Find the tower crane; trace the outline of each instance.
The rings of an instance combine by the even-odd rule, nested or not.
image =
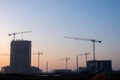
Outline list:
[[[40,53],[38,50],[38,53],[34,53],[32,54],[37,54],[38,56],[38,67],[39,69],[40,61],[39,63],[40,58],[40,54],[41,55],[44,53]]]
[[[9,36],[13,35],[13,40],[15,40],[15,35],[18,34],[22,34],[31,32],[33,31],[25,31],[23,32],[17,32],[10,34],[8,34]]]
[[[93,59],[95,62],[95,42],[101,43],[103,41],[93,39],[89,39],[83,38],[72,37],[64,36],[64,38],[72,39],[79,40],[91,41],[93,44]]]
[[[85,58],[87,64],[87,55],[91,54],[89,53],[84,53],[77,56],[79,56],[85,55]]]
[[[86,65],[87,67],[87,55],[91,54],[89,53],[84,53],[76,56],[76,60],[77,70],[78,72],[78,56],[80,56],[85,55]]]
[[[67,57],[63,59],[58,59],[61,60],[65,60],[66,62],[66,71],[68,68],[68,60],[69,60],[71,59]]]

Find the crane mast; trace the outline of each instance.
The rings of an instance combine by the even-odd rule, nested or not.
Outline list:
[[[97,40],[93,39],[89,39],[83,38],[72,37],[64,36],[64,38],[72,39],[79,40],[91,41],[93,44],[93,59],[95,62],[95,42],[101,43],[102,41]]]
[[[7,34],[10,36],[13,35],[13,40],[15,40],[15,36],[16,34],[20,34],[29,33],[33,31],[25,31],[23,32],[16,32],[11,34]]]

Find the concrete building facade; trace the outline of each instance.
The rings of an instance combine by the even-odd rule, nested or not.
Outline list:
[[[11,43],[10,56],[10,68],[12,73],[29,73],[31,64],[31,41],[19,40],[14,41],[14,39]]]

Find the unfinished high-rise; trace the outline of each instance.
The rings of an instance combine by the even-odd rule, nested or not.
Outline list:
[[[12,73],[29,73],[31,65],[31,41],[21,40],[15,40],[17,41],[13,40],[11,43],[10,54],[10,69]]]

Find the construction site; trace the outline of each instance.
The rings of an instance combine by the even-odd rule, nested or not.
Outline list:
[[[114,72],[112,69],[112,61],[110,60],[97,60],[95,56],[95,43],[99,43],[103,42],[98,40],[92,39],[80,38],[64,36],[64,38],[78,40],[82,40],[90,42],[94,43],[93,44],[93,53],[86,53],[80,54],[76,56],[76,70],[74,71],[70,69],[68,69],[68,62],[70,59],[70,57],[67,57],[59,59],[60,60],[64,60],[66,64],[65,65],[65,69],[55,69],[51,72],[48,71],[48,61],[46,64],[46,72],[43,72],[41,68],[40,70],[39,57],[44,53],[39,52],[37,53],[33,53],[33,54],[38,55],[38,66],[31,66],[31,58],[32,54],[31,50],[32,41],[26,40],[17,40],[15,36],[17,34],[22,34],[31,32],[33,31],[23,31],[25,32],[20,32],[9,34],[9,36],[13,36],[13,39],[10,44],[10,55],[6,54],[0,54],[1,55],[10,56],[10,64],[9,66],[5,66],[1,68],[1,72],[0,79],[8,80],[14,80],[18,79],[23,80],[21,79],[32,80],[41,80],[39,79],[46,80],[80,80],[98,80],[98,76],[99,77],[100,77],[104,75],[104,77],[110,79],[111,77],[114,78],[120,78],[118,75],[120,75],[120,73],[118,72]],[[86,66],[87,67],[80,67],[78,63],[79,63],[79,56],[85,56]],[[87,58],[89,54],[93,54],[93,60],[87,60]],[[104,79],[99,79],[100,80],[106,80]],[[116,79],[111,79],[114,80]]]
[[[119,38],[120,30],[120,0],[0,0],[0,80],[120,80],[120,36]]]

